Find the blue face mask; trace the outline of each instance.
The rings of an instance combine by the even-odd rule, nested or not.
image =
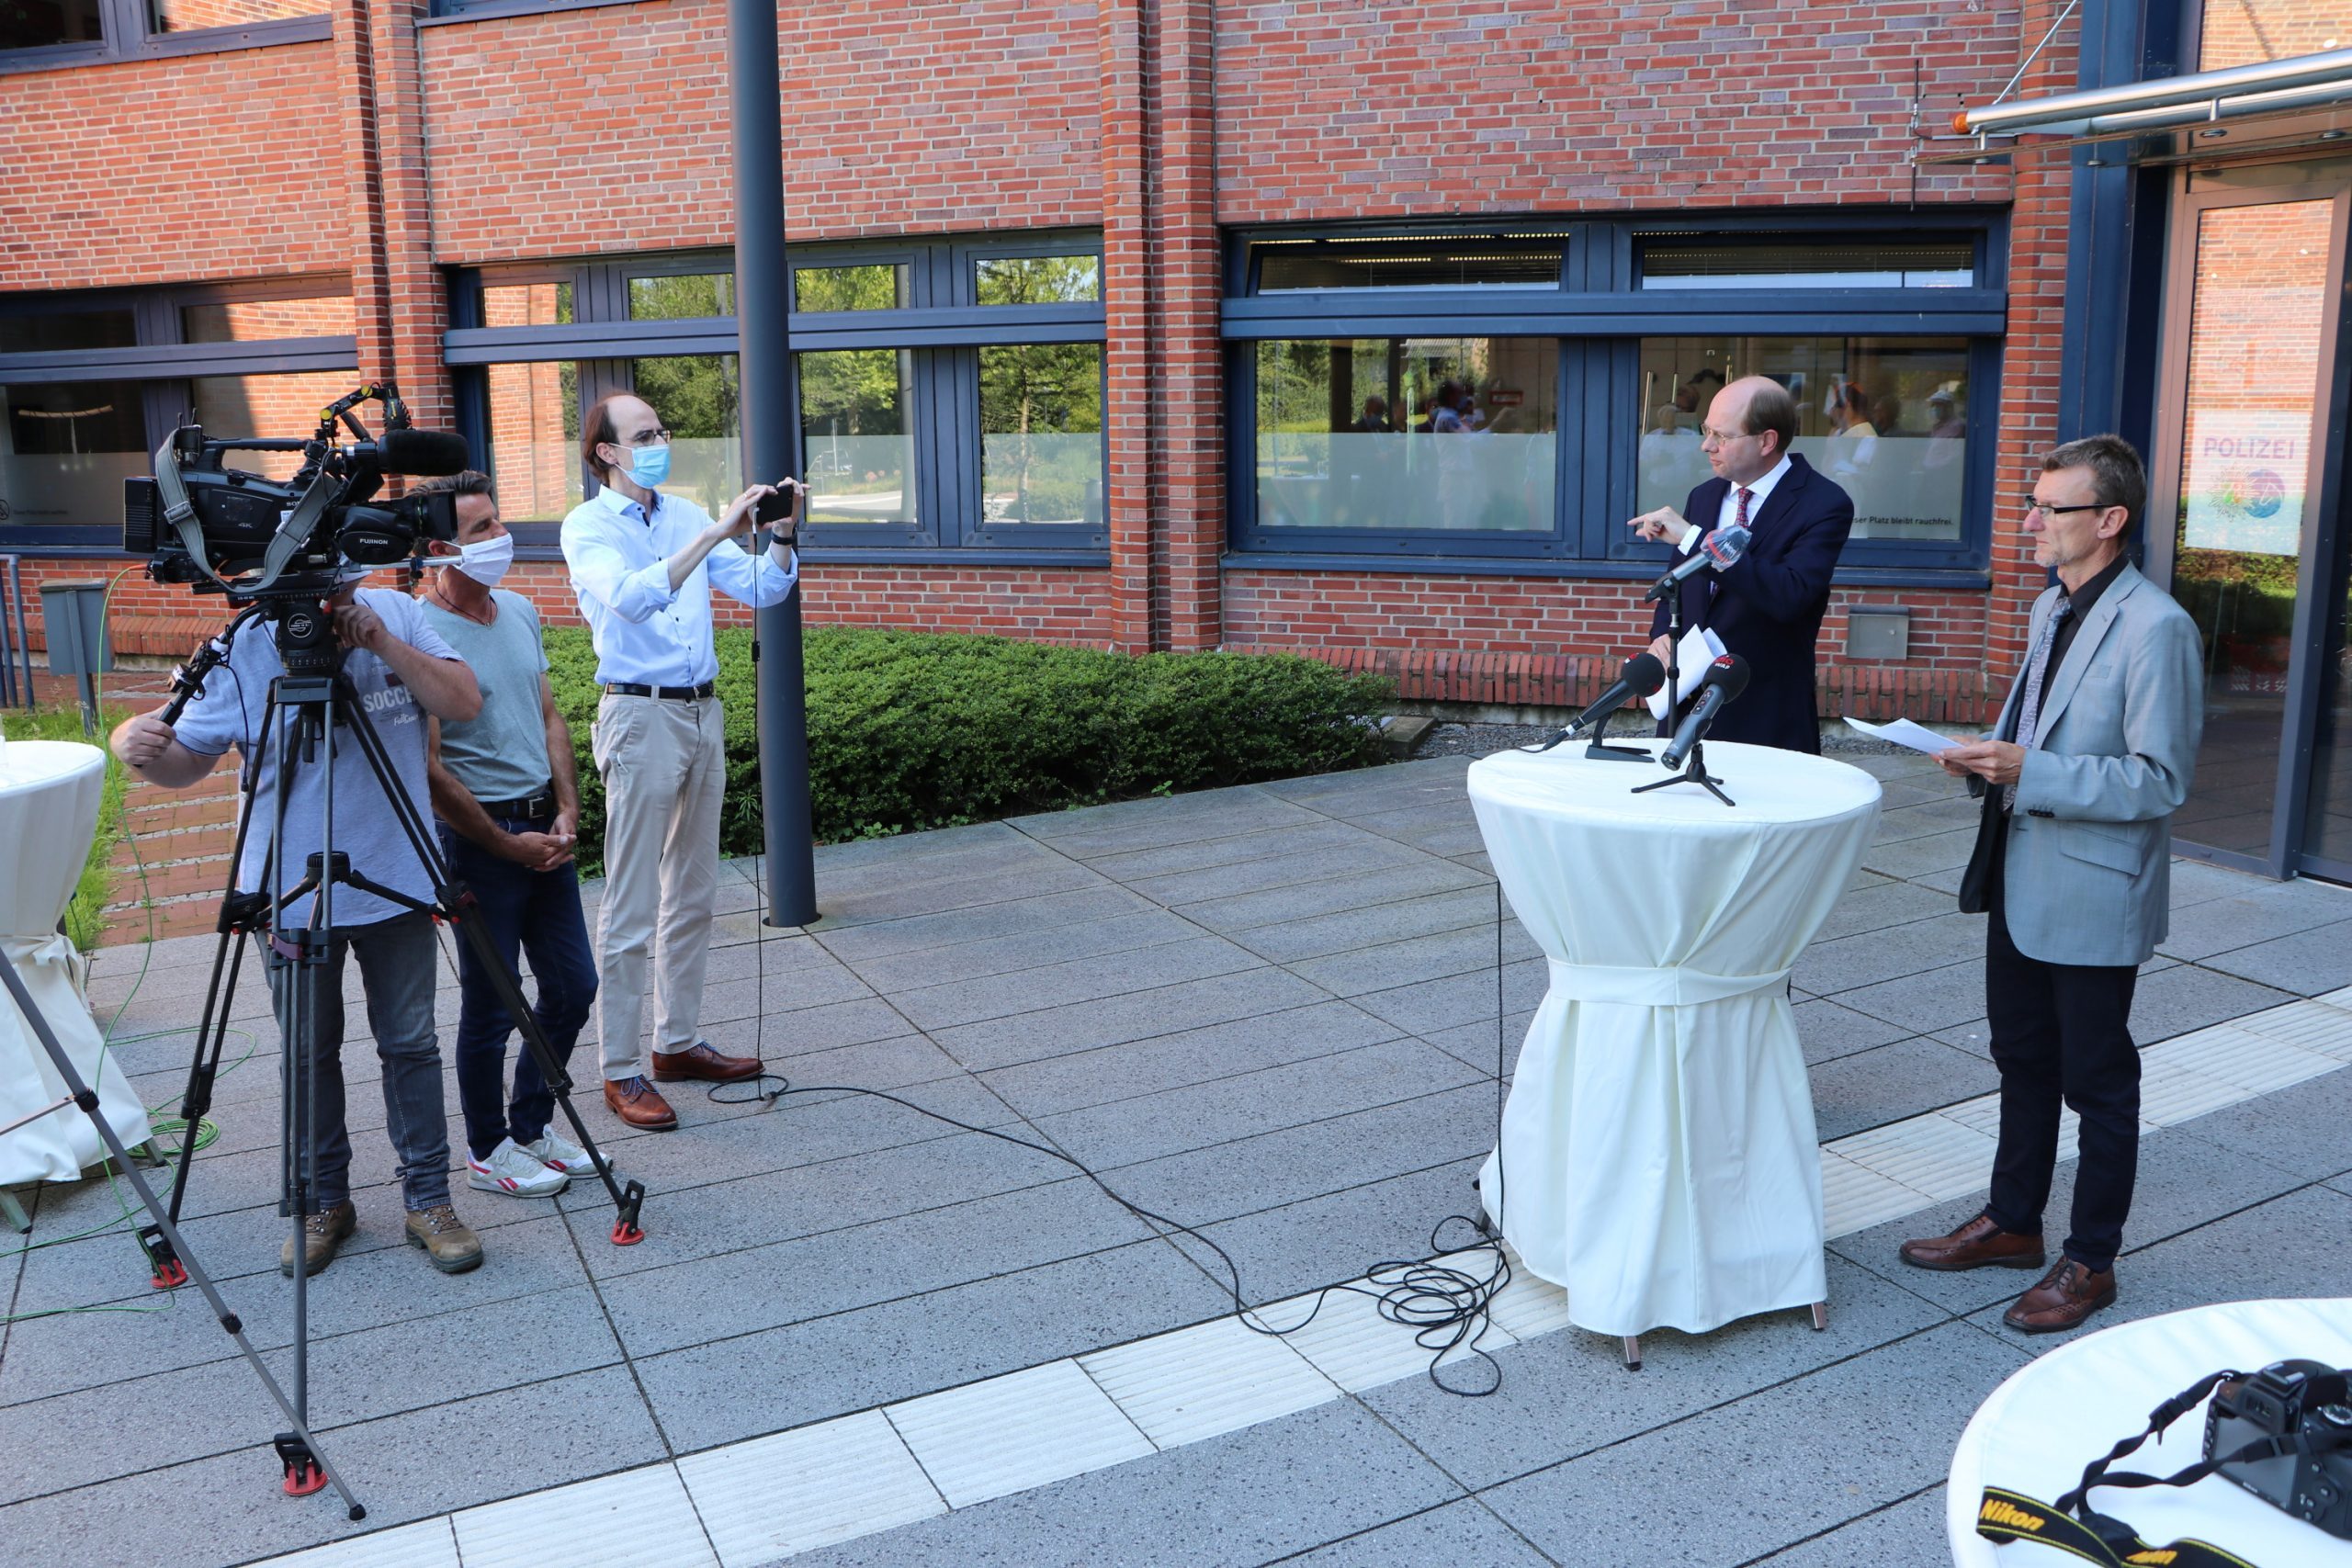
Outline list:
[[[630,477],[637,485],[650,490],[658,487],[669,479],[671,468],[671,446],[666,443],[650,446],[632,448]]]

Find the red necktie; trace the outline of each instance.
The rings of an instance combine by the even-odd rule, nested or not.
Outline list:
[[[1735,524],[1743,528],[1749,526],[1749,507],[1753,493],[1751,490],[1744,487],[1737,491],[1737,502]]]

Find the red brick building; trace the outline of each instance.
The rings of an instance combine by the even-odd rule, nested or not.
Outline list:
[[[2167,323],[2165,283],[2204,199],[2194,165],[2084,147],[1945,163],[1961,107],[2323,51],[2352,40],[2343,0],[2103,1],[1840,0],[1704,7],[1678,0],[1479,0],[1444,8],[1381,0],[1110,0],[1055,6],[925,0],[859,13],[785,6],[781,68],[802,465],[817,493],[805,582],[810,619],[977,630],[1133,649],[1278,648],[1392,671],[1418,699],[1556,706],[1592,688],[1646,629],[1638,594],[1661,562],[1623,523],[1703,478],[1694,427],[1720,378],[1763,371],[1799,392],[1802,450],[1855,493],[1860,516],[1823,635],[1825,712],[1973,722],[2014,671],[2040,572],[2017,530],[2018,503],[2052,441],[2103,427],[2176,446],[2159,518],[2179,506],[2191,322]],[[554,620],[572,619],[553,525],[580,497],[579,413],[615,387],[646,392],[679,435],[678,485],[709,502],[738,484],[725,5],[715,0],[0,0],[0,545],[39,579],[118,570],[119,487],[187,410],[215,434],[300,434],[317,404],[364,377],[395,380],[423,422],[466,432],[526,546],[514,579]],[[2327,251],[2286,284],[2325,332],[2281,418],[2303,417],[2305,583],[2341,573],[2329,416],[2346,173],[2314,133],[2229,176],[2319,189],[2286,225]],[[176,654],[216,616],[130,571],[115,593],[118,649]],[[2222,844],[2284,872],[2305,844]],[[2341,694],[2313,683],[2299,723],[2315,736]],[[2334,669],[2324,616],[2302,626],[2311,671]],[[2230,656],[2249,671],[2278,650],[2248,632]],[[2146,543],[2171,571],[2170,525]]]

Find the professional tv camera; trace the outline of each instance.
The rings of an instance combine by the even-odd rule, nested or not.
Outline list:
[[[156,451],[154,476],[126,479],[124,546],[128,552],[147,555],[149,577],[245,603],[260,598],[325,598],[346,565],[386,566],[420,552],[424,542],[455,538],[454,497],[445,492],[375,500],[386,475],[443,475],[469,467],[468,444],[458,434],[413,428],[403,404],[390,384],[368,384],[324,407],[313,435],[302,439],[209,438],[198,424],[183,425]],[[300,452],[304,462],[285,482],[224,466],[224,456],[234,451]],[[383,403],[387,426],[379,440],[349,411],[368,400]],[[356,439],[338,446],[339,425]]]

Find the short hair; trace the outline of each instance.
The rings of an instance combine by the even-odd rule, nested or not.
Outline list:
[[[615,391],[601,397],[589,410],[582,426],[581,449],[582,459],[589,470],[602,482],[607,482],[612,466],[604,463],[596,457],[596,448],[601,445],[621,445],[616,426],[610,411],[613,404],[621,398],[636,398],[638,394],[627,391]]]
[[[487,473],[467,468],[455,474],[435,476],[423,479],[413,486],[413,491],[420,493],[447,492],[455,496],[479,496],[496,501],[495,483]]]
[[[1746,434],[1755,435],[1770,430],[1779,437],[1774,449],[1775,457],[1788,456],[1796,438],[1799,416],[1796,403],[1784,385],[1768,379],[1755,389],[1747,403],[1745,416]]]
[[[2099,505],[2123,507],[2131,519],[2141,517],[2146,500],[2146,475],[2142,457],[2129,442],[2113,434],[2100,434],[2065,443],[2049,451],[2042,459],[2043,474],[2075,468],[2089,468]]]

